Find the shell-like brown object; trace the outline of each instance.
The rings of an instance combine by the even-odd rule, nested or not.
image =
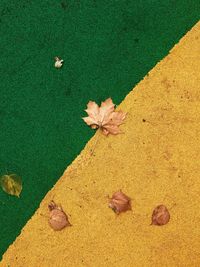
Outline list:
[[[170,219],[170,214],[166,206],[162,205],[158,205],[154,210],[152,214],[152,221],[151,225],[156,225],[160,226],[164,225],[168,223]]]
[[[109,200],[109,205],[108,205],[116,214],[120,214],[121,212],[125,212],[125,211],[133,209],[131,207],[131,199],[120,190],[120,191],[115,192]]]
[[[64,212],[60,206],[56,205],[54,201],[51,201],[49,205],[48,204],[49,211],[50,209],[50,214],[49,223],[51,227],[52,228],[57,231],[61,230],[66,227],[69,226],[71,226],[70,222],[68,221],[68,217],[65,212]]]

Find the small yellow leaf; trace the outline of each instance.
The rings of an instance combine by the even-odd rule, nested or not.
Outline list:
[[[15,196],[19,197],[20,194],[22,190],[22,182],[21,177],[15,174],[11,174],[9,175],[3,175],[0,179],[1,186],[3,190],[7,193],[11,195],[15,195]]]

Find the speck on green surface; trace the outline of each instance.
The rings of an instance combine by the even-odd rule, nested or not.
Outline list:
[[[0,175],[4,174],[6,169],[10,172],[19,174],[23,180],[23,190],[19,200],[0,191],[0,198],[6,205],[0,205],[1,216],[0,221],[0,256],[20,233],[21,229],[33,213],[48,190],[53,186],[64,170],[72,161],[81,150],[94,132],[82,122],[82,118],[87,103],[90,99],[99,102],[110,96],[117,105],[134,86],[161,59],[168,53],[170,49],[199,19],[200,3],[195,0],[160,1],[148,0],[123,0],[119,1],[107,0],[96,1],[92,0],[33,1],[29,0],[1,0],[0,7],[0,49],[1,53],[0,68],[1,83],[0,110],[0,123],[1,127],[0,144]],[[54,56],[60,56],[65,62],[62,69],[57,70],[54,66]]]

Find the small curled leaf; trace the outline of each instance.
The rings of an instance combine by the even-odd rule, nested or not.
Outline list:
[[[160,226],[164,225],[168,223],[170,219],[170,214],[166,206],[162,205],[158,205],[160,206],[157,206],[154,210],[152,214],[152,221],[151,225],[156,225]]]
[[[3,190],[7,193],[11,195],[13,195],[19,197],[22,190],[22,182],[21,177],[16,174],[10,174],[8,175],[4,175],[0,177],[0,183]]]
[[[117,214],[121,214],[119,213],[124,212],[132,209],[131,206],[131,198],[130,198],[126,195],[120,190],[120,191],[115,192],[109,200],[109,204],[108,206]]]
[[[62,207],[57,205],[54,201],[51,201],[48,206],[50,212],[49,223],[50,227],[56,231],[59,231],[68,226],[71,226],[71,223],[69,222],[67,214],[63,211]]]

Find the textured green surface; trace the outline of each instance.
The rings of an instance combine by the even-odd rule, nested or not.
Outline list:
[[[3,175],[6,171],[19,173],[23,180],[23,189],[20,199],[7,195],[1,189],[0,194],[0,256],[20,232],[23,226],[33,213],[46,193],[58,179],[64,170],[81,150],[93,132],[80,120],[87,103],[90,99],[99,102],[111,96],[117,105],[139,80],[162,58],[167,54],[169,50],[199,19],[200,7],[199,1],[193,0],[160,1],[148,0],[122,0],[118,1],[108,0],[61,1],[45,0],[30,1],[26,0],[0,0],[0,49],[1,53],[0,68],[1,83],[0,88],[0,121],[1,125],[0,144],[0,170]],[[53,56],[61,56],[65,61],[64,67],[58,71],[53,65]]]

